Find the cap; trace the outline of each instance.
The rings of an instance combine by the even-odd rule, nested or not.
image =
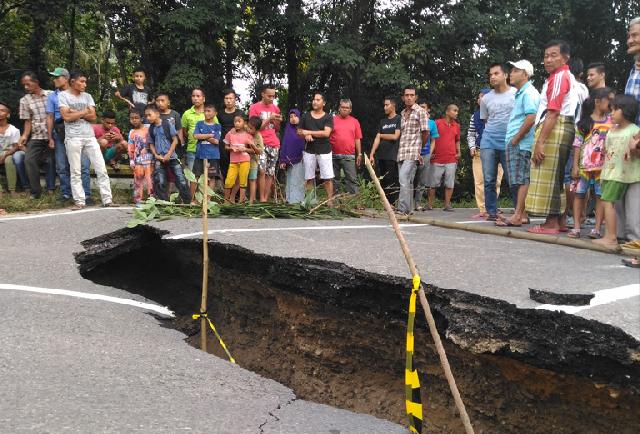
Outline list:
[[[509,64],[518,69],[524,70],[527,74],[530,77],[534,75],[534,68],[532,64],[529,61],[525,60],[520,60],[516,62],[508,62]]]
[[[491,92],[491,89],[489,88],[482,88],[479,93],[483,95],[485,95]]]
[[[58,77],[62,76],[68,78],[70,77],[69,71],[67,69],[60,67],[58,67],[54,69],[55,70],[48,73],[52,76],[57,77]]]

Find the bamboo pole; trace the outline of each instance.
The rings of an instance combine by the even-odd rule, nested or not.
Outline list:
[[[430,307],[424,291],[421,284],[418,294],[426,319],[432,337],[442,366],[462,422],[467,434],[473,434],[474,430],[458,389],[443,345],[436,327],[435,321],[431,312]],[[365,153],[365,165],[376,187],[400,245],[406,261],[412,276],[419,275],[417,268],[402,232],[399,226],[394,212],[378,179],[367,155]]]
[[[203,234],[203,260],[202,283],[202,287],[201,306],[200,310],[201,314],[207,311],[208,279],[209,256],[208,241],[208,165],[209,163],[207,159],[203,159],[204,173],[204,190],[202,202]],[[201,331],[200,329],[200,346],[202,351],[207,351],[206,335],[207,329],[207,318],[201,315],[200,320]],[[197,192],[200,186],[196,190]]]

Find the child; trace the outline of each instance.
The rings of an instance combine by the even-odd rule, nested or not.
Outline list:
[[[146,75],[144,68],[138,67],[133,70],[133,83],[129,83],[121,89],[115,91],[115,96],[128,104],[131,109],[136,108],[140,113],[144,113],[147,105],[153,102],[150,97],[151,95],[151,89],[145,85]]]
[[[638,114],[638,104],[634,97],[627,95],[617,95],[613,102],[612,118],[616,126],[608,133],[605,144],[605,159],[601,177],[603,181],[601,199],[603,203],[605,226],[605,234],[602,238],[593,240],[593,242],[614,250],[618,250],[616,226],[616,214],[613,203],[623,198],[630,184],[640,182],[640,159],[630,155],[630,144],[632,137],[640,131],[640,127],[634,124]],[[628,210],[628,212],[638,212],[638,210]]]
[[[135,205],[139,206],[143,197],[143,191],[145,184],[149,196],[153,196],[153,188],[152,177],[153,169],[152,165],[153,161],[153,156],[148,145],[148,127],[142,124],[142,114],[134,108],[129,112],[129,120],[132,127],[128,136],[128,151],[130,162],[130,166],[134,175],[134,188],[133,197]]]
[[[296,128],[300,121],[301,112],[297,109],[291,109],[289,112],[289,122],[286,124],[280,150],[279,160],[281,169],[286,170],[285,198],[289,204],[302,203],[305,198],[305,182],[304,165],[302,161],[305,142],[304,138],[297,135]]]
[[[191,201],[191,197],[188,184],[183,172],[180,162],[175,152],[178,140],[175,128],[170,123],[161,121],[160,112],[157,106],[153,105],[148,105],[145,111],[145,115],[150,125],[147,139],[151,152],[155,159],[155,166],[153,175],[154,183],[154,192],[159,199],[165,200],[169,200],[167,189],[167,170],[171,170],[176,178],[176,183],[183,203],[189,204]]]
[[[573,145],[574,149],[572,174],[573,184],[575,188],[575,195],[573,205],[574,228],[567,235],[571,238],[579,238],[582,215],[584,208],[585,196],[592,185],[596,196],[596,227],[590,231],[589,237],[595,239],[600,238],[600,229],[603,218],[603,209],[600,201],[601,191],[600,175],[604,164],[605,150],[605,142],[607,134],[613,125],[610,115],[609,101],[610,88],[600,88],[592,91],[592,96],[583,102],[580,119],[576,126],[576,133]]]
[[[430,176],[428,199],[428,209],[433,209],[433,203],[437,188],[441,185],[444,177],[444,205],[443,210],[449,212],[454,210],[451,204],[451,199],[454,188],[457,162],[460,157],[460,126],[457,120],[459,109],[457,105],[453,104],[449,104],[446,109],[445,113],[445,117],[436,121],[437,128],[439,136],[435,141],[435,149],[431,149],[430,164],[429,170]]]
[[[224,140],[225,144],[225,148],[230,154],[230,164],[225,183],[225,200],[233,203],[236,199],[231,197],[231,190],[235,183],[237,178],[239,178],[240,192],[239,202],[244,202],[246,197],[245,189],[247,186],[248,176],[250,168],[250,157],[249,152],[254,153],[254,138],[246,131],[245,124],[245,118],[241,115],[234,116],[234,129],[228,132]]]
[[[248,178],[249,188],[249,202],[251,205],[255,201],[257,189],[257,181],[260,155],[264,152],[264,142],[260,130],[262,123],[261,117],[254,116],[249,118],[247,125],[247,130],[249,134],[253,136],[254,142],[253,149],[254,153],[251,154],[250,166]]]
[[[92,124],[93,131],[102,152],[105,163],[109,164],[114,170],[120,171],[119,160],[121,155],[127,152],[128,145],[126,140],[123,137],[119,129],[116,125],[116,115],[111,111],[104,111],[101,117],[101,123],[97,124]]]
[[[206,164],[204,160],[208,160],[209,165],[208,169],[209,185],[213,190],[216,184],[216,180],[221,180],[220,165],[220,156],[219,143],[221,132],[221,124],[213,122],[218,112],[213,104],[205,104],[204,109],[205,120],[197,121],[194,132],[194,138],[198,139],[196,150],[196,159],[194,163],[194,173],[197,179],[202,175]],[[191,195],[194,196],[197,187],[197,183],[191,183]]]

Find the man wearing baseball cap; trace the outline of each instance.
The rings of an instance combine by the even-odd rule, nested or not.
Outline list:
[[[56,171],[60,180],[60,193],[59,202],[65,202],[72,199],[70,179],[70,167],[66,152],[65,141],[65,132],[64,121],[61,116],[58,101],[59,94],[69,88],[69,80],[70,74],[66,68],[58,67],[49,73],[53,78],[54,85],[56,90],[48,96],[45,107],[47,115],[47,124],[49,147],[55,150]],[[90,162],[87,156],[83,155],[81,161],[81,176],[83,188],[87,199],[87,204],[91,204],[90,193]]]
[[[515,213],[510,219],[496,221],[497,226],[519,226],[530,223],[525,210],[525,200],[527,195],[530,176],[531,149],[534,141],[534,126],[540,100],[540,94],[529,81],[535,72],[533,66],[528,60],[521,60],[516,62],[508,62],[512,67],[509,74],[510,84],[517,89],[513,108],[509,120],[505,139],[508,179],[515,206]]]

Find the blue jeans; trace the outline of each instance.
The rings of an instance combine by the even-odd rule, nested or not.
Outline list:
[[[484,181],[485,204],[487,212],[490,216],[497,216],[497,200],[496,183],[498,167],[500,163],[508,182],[506,154],[505,150],[485,149],[480,149],[480,156],[482,164],[482,170]]]
[[[18,181],[18,186],[25,190],[29,188],[29,184],[26,172],[25,161],[25,152],[20,150],[15,152],[12,156],[13,161],[16,168],[17,175]]]
[[[193,172],[194,162],[195,164],[195,159],[196,155],[195,152],[186,152],[186,166],[189,170]]]
[[[66,199],[72,198],[70,179],[70,169],[64,141],[60,140],[58,134],[54,132],[53,135],[55,142],[55,153],[56,169],[60,182],[60,192],[62,197]],[[82,183],[86,198],[90,197],[91,193],[90,182],[90,160],[86,155],[82,154],[81,159],[81,175]]]
[[[409,214],[409,213],[413,212],[413,184],[418,163],[418,160],[405,160],[398,163],[399,171],[399,176],[400,192],[397,206],[397,210],[401,213]]]
[[[162,163],[158,161],[154,161],[155,169],[153,174],[154,188],[155,195],[158,199],[165,200],[169,200],[167,189],[168,183],[166,170],[172,170],[175,176],[175,183],[183,203],[188,204],[191,202],[191,197],[189,185],[184,175],[183,169],[178,159],[171,159],[166,163]]]

